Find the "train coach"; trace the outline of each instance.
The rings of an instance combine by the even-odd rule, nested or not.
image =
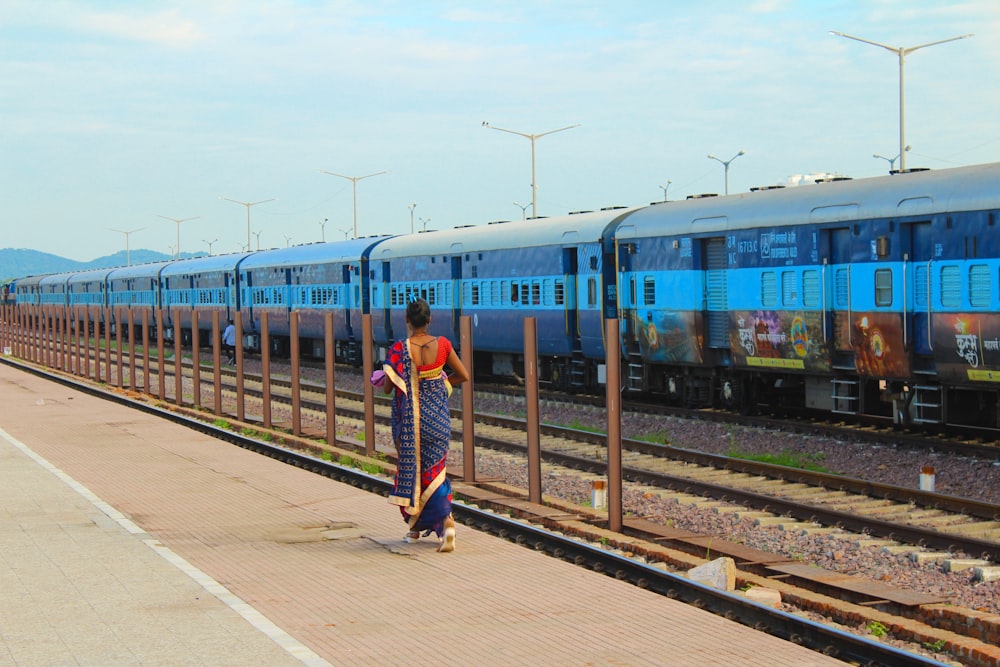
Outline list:
[[[292,312],[298,312],[298,336],[305,352],[317,358],[324,357],[325,315],[331,314],[336,358],[345,363],[361,365],[362,316],[368,312],[368,278],[366,270],[371,249],[389,237],[374,237],[326,243],[317,243],[255,253],[239,262],[240,314],[246,347],[259,352],[261,346],[262,316],[267,313],[270,350],[280,355],[288,355],[291,331],[290,316]]]
[[[238,266],[250,253],[223,254],[169,262],[159,270],[159,296],[164,315],[164,339],[173,340],[179,329],[183,346],[192,344],[192,323],[197,319],[197,342],[199,346],[211,341],[213,325],[212,314],[218,313],[221,324],[237,317],[239,308],[238,293]]]
[[[535,318],[540,380],[558,388],[581,390],[600,386],[605,359],[601,289],[603,281],[602,232],[625,212],[623,208],[524,221],[495,223],[396,237],[378,244],[370,253],[370,309],[375,342],[381,355],[393,340],[406,336],[405,305],[417,296],[428,301],[432,310],[432,332],[460,340],[459,320],[464,314],[471,317],[476,369],[482,374],[504,377],[524,376],[524,319]]]
[[[142,338],[142,323],[145,318],[149,335],[155,339],[158,325],[156,317],[156,313],[161,304],[159,287],[161,271],[172,262],[162,261],[116,268],[108,273],[106,279],[108,296],[107,301],[114,327],[122,326],[126,338],[134,340]],[[133,330],[128,329],[128,313],[131,313]]]
[[[849,180],[660,204],[633,212],[620,222],[605,242],[615,253],[623,343],[631,388],[662,394],[691,405],[720,405],[750,409],[760,405],[808,407],[834,413],[891,417],[896,423],[966,423],[995,426],[998,422],[1000,375],[1000,237],[995,226],[1000,206],[1000,164],[935,171],[923,171],[855,181]]]

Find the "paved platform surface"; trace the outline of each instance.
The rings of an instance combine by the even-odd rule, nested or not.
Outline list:
[[[0,363],[0,665],[414,665],[670,665],[817,666],[843,663],[694,608],[459,525],[456,552],[438,554],[434,538],[407,545],[401,540],[406,525],[386,499],[272,460],[162,420]]]

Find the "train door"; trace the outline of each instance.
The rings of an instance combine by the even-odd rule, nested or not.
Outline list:
[[[705,239],[705,306],[707,311],[706,322],[706,339],[708,348],[722,351],[720,359],[727,358],[730,345],[728,313],[729,309],[728,302],[727,276],[728,258],[726,241],[724,237]]]
[[[562,295],[559,294],[559,282],[556,287],[556,305],[560,305],[560,297],[564,308],[565,328],[567,336],[573,343],[573,352],[580,352],[579,325],[576,304],[577,279],[578,267],[577,247],[563,248],[563,263]]]
[[[932,227],[930,221],[909,224],[911,256],[904,258],[905,284],[909,294],[912,294],[912,308],[907,302],[903,307],[911,313],[909,325],[904,319],[904,342],[912,347],[916,355],[930,356],[933,354],[930,288],[931,265],[934,244],[932,236]]]
[[[851,340],[851,266],[850,231],[847,227],[830,230],[830,262],[833,274],[832,297],[833,312],[832,317],[834,358],[835,366],[853,369],[853,348]]]
[[[360,304],[357,304],[352,298],[351,264],[346,263],[341,266],[341,281],[343,293],[343,298],[340,302],[344,312],[344,324],[348,337],[353,339],[355,334],[353,329],[355,325],[352,319],[352,314],[357,307],[360,313]],[[357,324],[360,326],[360,320]]]
[[[619,243],[616,239],[617,249],[617,259],[616,263],[618,288],[617,293],[617,312],[611,313],[610,317],[618,317],[620,330],[622,334],[621,344],[625,347],[636,340],[636,329],[634,321],[634,316],[637,294],[636,280],[632,268],[632,257],[635,251],[635,243]]]
[[[371,306],[373,316],[376,308],[381,309],[384,328],[381,340],[385,341],[387,344],[391,344],[395,339],[394,331],[392,326],[390,309],[392,300],[392,295],[390,262],[383,260],[382,265],[381,295],[381,301],[377,301],[373,295]],[[370,291],[374,296],[375,290],[373,286]],[[377,340],[379,340],[377,330],[375,334]]]
[[[452,291],[450,300],[452,305],[452,327],[453,335],[452,340],[457,341],[461,341],[461,334],[460,319],[463,311],[462,306],[462,254],[457,254],[451,257],[451,281]]]
[[[236,314],[238,299],[235,288],[236,281],[235,278],[235,271],[231,272],[227,271],[224,274],[224,282],[223,291],[225,303],[220,305],[223,305],[222,321],[227,323],[230,319],[234,319]]]
[[[246,332],[254,331],[257,320],[255,309],[257,304],[252,295],[253,291],[253,272],[248,270],[243,273],[243,277],[240,288],[242,293],[239,298],[240,307],[240,311],[244,313],[243,318],[243,327]]]

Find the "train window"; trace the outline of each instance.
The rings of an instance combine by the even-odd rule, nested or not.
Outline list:
[[[643,280],[643,297],[644,305],[654,305],[656,302],[656,290],[655,281],[652,276],[646,276]]]
[[[820,301],[820,289],[819,272],[815,270],[805,270],[802,276],[802,305],[808,307],[815,307],[819,305]]]
[[[970,305],[974,307],[986,307],[990,305],[991,297],[991,289],[989,271],[987,265],[982,264],[969,266],[969,291]]]
[[[562,280],[556,280],[554,287],[554,300],[556,305],[565,305],[565,288],[564,284]]]
[[[774,272],[769,271],[763,273],[761,277],[761,304],[765,307],[773,307],[777,305],[777,278]]]
[[[491,283],[490,290],[490,305],[496,306],[500,304],[500,283],[496,281]]]
[[[878,269],[875,273],[875,306],[892,306],[892,273],[890,269]]]
[[[511,305],[515,305],[519,303],[520,299],[519,294],[519,284],[515,282],[510,282],[510,301]]]
[[[480,301],[480,288],[478,284],[473,284],[471,287],[471,305],[479,305]]]
[[[961,280],[958,266],[953,265],[941,266],[941,305],[947,307],[959,307],[961,304]]]
[[[797,287],[797,274],[793,271],[784,271],[781,276],[782,302],[782,306],[794,306],[798,304]]]
[[[536,281],[531,284],[531,301],[532,305],[541,305],[541,286],[539,282]]]

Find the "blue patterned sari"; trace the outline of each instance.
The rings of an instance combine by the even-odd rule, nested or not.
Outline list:
[[[383,370],[396,389],[393,400],[392,419],[393,436],[398,456],[396,477],[389,502],[398,506],[411,531],[433,531],[441,538],[444,533],[443,522],[452,512],[452,485],[445,473],[451,433],[448,399],[450,388],[443,368],[451,347],[450,340],[440,337],[437,358],[431,365],[414,368],[409,339],[396,342],[389,351]]]

